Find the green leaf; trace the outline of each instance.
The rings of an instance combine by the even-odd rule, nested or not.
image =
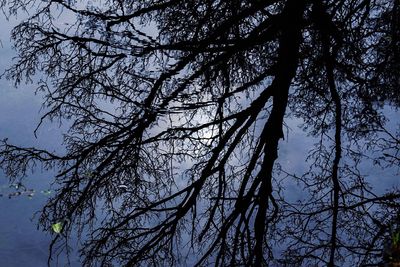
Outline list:
[[[396,232],[398,233],[395,233],[392,237],[393,244],[396,246],[399,244],[400,240],[400,232]]]
[[[47,196],[51,194],[51,190],[42,190],[41,193]]]
[[[57,222],[59,223],[56,223],[51,226],[53,231],[56,233],[61,233],[63,227],[63,223],[61,222]]]

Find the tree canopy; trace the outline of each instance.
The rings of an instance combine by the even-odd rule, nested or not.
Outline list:
[[[81,252],[85,266],[168,266],[187,265],[206,266],[313,266],[374,265],[382,261],[382,249],[398,226],[400,192],[398,187],[379,195],[368,182],[361,165],[366,163],[398,176],[400,133],[386,126],[389,119],[384,108],[398,108],[400,104],[400,0],[140,0],[134,1],[120,0],[76,1],[66,0],[2,0],[0,5],[8,16],[27,10],[29,17],[13,29],[12,37],[18,55],[16,62],[3,74],[17,84],[39,79],[37,90],[44,95],[42,120],[58,121],[69,126],[64,138],[65,152],[18,146],[5,138],[0,146],[0,165],[12,179],[20,179],[37,164],[58,171],[55,181],[60,187],[43,209],[40,222],[45,230],[58,225],[51,248],[52,252],[60,245],[68,246],[68,236],[75,230],[82,234]],[[301,160],[308,171],[298,176],[282,163],[277,164],[279,142],[284,136],[285,119],[301,120],[303,129],[318,141]],[[287,186],[288,181],[296,184],[302,197],[295,200]]]

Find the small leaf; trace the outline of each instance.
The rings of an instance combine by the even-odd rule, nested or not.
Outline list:
[[[93,172],[89,171],[88,171],[84,173],[84,177],[85,176],[89,178],[93,176]]]
[[[394,246],[397,246],[399,244],[400,240],[400,232],[397,232],[393,234],[392,237],[392,241]]]
[[[45,195],[50,195],[51,194],[51,190],[42,190],[41,193]]]
[[[122,184],[117,187],[123,189],[128,189],[128,186],[127,186],[123,184]]]
[[[51,226],[53,231],[56,233],[61,233],[63,227],[63,223],[61,222],[57,222],[59,223],[56,223]]]

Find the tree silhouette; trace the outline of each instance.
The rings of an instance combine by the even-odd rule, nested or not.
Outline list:
[[[85,242],[80,249],[86,266],[167,266],[171,265],[222,266],[341,266],[350,264],[370,266],[381,262],[390,227],[399,213],[400,193],[397,187],[379,196],[368,183],[360,165],[365,163],[395,171],[399,163],[399,133],[387,127],[386,107],[398,107],[400,103],[400,0],[263,0],[201,0],[155,0],[139,1],[109,0],[92,2],[59,0],[10,0],[1,2],[7,15],[28,9],[30,17],[13,29],[12,36],[18,55],[16,62],[4,75],[18,84],[40,73],[39,91],[45,95],[42,121],[47,119],[70,125],[64,137],[65,152],[59,153],[36,148],[23,148],[4,140],[0,152],[0,165],[10,177],[17,179],[40,162],[44,168],[59,170],[55,180],[60,188],[43,209],[40,222],[44,229],[49,229],[53,223],[63,221],[62,234],[55,235],[50,250],[54,252],[60,244],[68,246],[69,234],[76,228]],[[284,118],[300,118],[303,122],[304,130],[319,140],[309,151],[306,174],[296,175],[281,163],[277,164],[279,142],[284,136]],[[287,186],[288,180],[297,184],[302,197],[294,200]]]

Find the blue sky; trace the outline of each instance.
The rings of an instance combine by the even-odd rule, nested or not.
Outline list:
[[[40,192],[49,189],[52,177],[50,173],[38,171],[28,176],[26,180],[27,187],[35,190],[35,195],[30,199],[24,196],[9,199],[7,195],[12,189],[8,188],[8,182],[6,177],[0,173],[0,184],[4,195],[0,199],[0,266],[16,266],[33,267],[44,266],[47,260],[47,249],[50,239],[49,235],[36,230],[36,222],[31,220],[34,212],[39,210],[48,197]],[[22,85],[18,88],[14,88],[12,81],[8,81],[3,78],[0,82],[0,139],[8,137],[11,142],[18,145],[46,147],[52,150],[61,150],[61,131],[58,125],[46,122],[39,132],[38,139],[34,137],[33,131],[40,119],[41,96],[34,93],[35,84]],[[295,125],[300,122],[292,119],[289,123],[291,129],[288,138],[280,143],[279,162],[290,167],[291,171],[300,173],[306,170],[305,160],[307,151],[311,147],[315,140],[309,137]],[[16,20],[7,21],[4,16],[0,14],[0,38],[2,45],[0,49],[0,74],[11,62],[12,58],[15,54],[9,41],[10,31]],[[395,174],[395,170],[388,172],[373,166],[369,165],[362,168],[379,192],[384,192],[386,188],[399,184],[398,178]],[[302,193],[300,188],[294,183],[288,182],[288,187],[294,198],[299,197]],[[393,130],[398,123],[398,111],[388,109],[392,123]],[[80,266],[76,262],[74,266]]]
[[[36,225],[37,217],[33,218],[34,213],[44,205],[49,196],[41,192],[50,188],[51,174],[39,170],[29,175],[25,181],[27,188],[36,190],[32,198],[25,195],[8,198],[9,193],[16,191],[9,187],[8,179],[0,172],[0,192],[3,196],[0,199],[0,266],[9,267],[19,266],[28,267],[37,267],[46,266],[50,236],[47,232],[38,231]],[[33,131],[40,118],[41,97],[34,94],[34,84],[25,85],[15,88],[12,81],[1,78],[0,83],[0,139],[7,137],[9,141],[19,145],[28,146],[39,146],[54,149],[60,149],[61,134],[57,124],[46,123],[41,129],[37,140],[34,136]],[[15,52],[10,45],[10,31],[16,20],[7,21],[2,13],[0,13],[0,38],[1,42],[0,51],[0,74],[10,65]],[[59,266],[63,266],[65,260],[62,256]],[[72,266],[80,266],[76,263],[72,262]]]

